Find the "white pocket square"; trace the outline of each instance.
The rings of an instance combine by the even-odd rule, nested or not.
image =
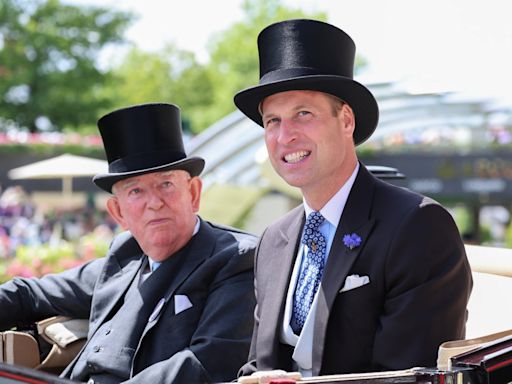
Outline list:
[[[176,315],[192,307],[193,305],[189,299],[186,295],[175,295],[174,297],[175,311],[175,315]]]
[[[356,274],[348,276],[347,277],[344,284],[344,285],[340,291],[338,292],[340,293],[344,292],[360,287],[369,283],[370,281],[368,276],[360,276]]]

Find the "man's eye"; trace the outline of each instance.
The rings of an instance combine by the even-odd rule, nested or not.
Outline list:
[[[163,183],[162,181],[162,187],[165,188],[171,188],[173,186],[172,182],[168,181],[164,181]]]
[[[139,188],[133,188],[129,190],[129,195],[133,195],[131,196],[137,195],[141,193],[141,189]]]
[[[311,113],[308,111],[307,111],[303,110],[305,111],[300,111],[299,110],[298,115],[302,117],[303,116],[309,116]]]
[[[267,126],[278,123],[279,122],[279,118],[275,117],[276,118],[271,118],[266,121],[265,126]]]

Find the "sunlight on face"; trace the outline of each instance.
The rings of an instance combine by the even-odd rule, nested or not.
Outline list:
[[[265,140],[270,160],[275,170],[288,184],[300,188],[306,199],[311,198],[321,201],[335,193],[354,169],[357,161],[354,142],[352,137],[355,126],[353,112],[347,104],[324,93],[313,91],[287,91],[268,96],[261,104],[262,115],[265,131]]]
[[[125,229],[130,231],[146,254],[156,261],[163,260],[184,246],[190,240],[197,219],[196,214],[199,209],[201,182],[198,177],[191,178],[186,171],[172,170],[173,171],[156,172],[136,176],[117,182],[113,188],[114,195],[107,203],[107,208],[114,219]]]

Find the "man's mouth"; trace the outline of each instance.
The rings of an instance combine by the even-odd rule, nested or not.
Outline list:
[[[284,156],[284,159],[286,163],[296,163],[300,161],[310,155],[311,152],[309,151],[300,151],[292,153],[291,153]]]
[[[159,225],[168,221],[168,219],[164,218],[157,218],[159,219],[154,219],[149,221],[148,224],[151,225]]]

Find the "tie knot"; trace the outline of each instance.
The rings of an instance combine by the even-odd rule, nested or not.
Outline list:
[[[309,215],[306,220],[305,227],[306,229],[310,229],[314,231],[318,230],[319,226],[323,223],[325,219],[320,212],[316,211],[312,211]]]
[[[319,226],[324,222],[325,218],[321,214],[321,213],[317,211],[312,211],[307,218],[304,229],[304,233],[302,243],[310,246],[312,240],[315,240],[318,235],[319,235],[318,230]]]

